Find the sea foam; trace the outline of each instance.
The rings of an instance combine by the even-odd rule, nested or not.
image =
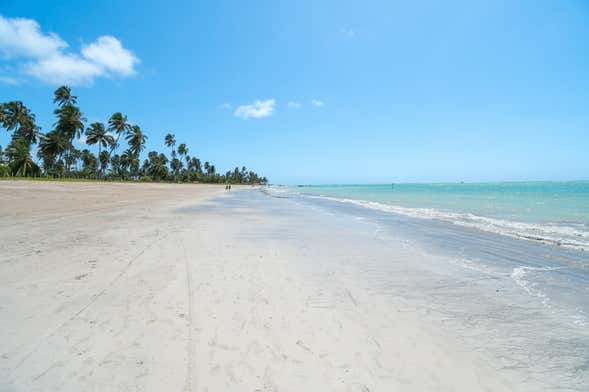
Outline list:
[[[371,201],[360,200],[322,195],[314,195],[304,194],[305,197],[322,199],[351,204],[381,211],[399,214],[420,219],[433,219],[447,222],[458,225],[477,229],[502,235],[513,237],[581,250],[589,250],[589,228],[582,225],[554,223],[528,223],[480,216],[469,213],[458,213],[427,208],[405,207]],[[283,195],[287,192],[284,188],[271,191],[278,192]]]

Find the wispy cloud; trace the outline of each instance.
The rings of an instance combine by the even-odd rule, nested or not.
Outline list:
[[[234,116],[245,119],[253,118],[256,119],[267,117],[272,115],[275,109],[276,101],[273,99],[269,99],[267,100],[257,100],[251,104],[244,105],[238,106],[234,112]]]
[[[18,85],[19,83],[17,79],[11,77],[1,76],[0,77],[0,83],[10,85]]]
[[[293,101],[289,101],[287,105],[289,108],[296,109],[300,109],[302,106],[302,104],[298,102]]]
[[[80,53],[75,53],[68,50],[69,45],[55,33],[45,33],[41,31],[41,27],[35,20],[22,18],[6,18],[0,15],[0,51],[5,59],[16,63],[21,72],[47,83],[54,84],[91,85],[97,77],[119,76],[124,77],[136,74],[135,67],[140,61],[131,51],[123,47],[122,43],[115,37],[107,35],[98,37],[94,42],[82,46]]]
[[[219,109],[230,110],[232,107],[231,103],[227,102],[225,102],[220,105],[219,104]]]
[[[324,102],[320,100],[317,99],[313,99],[312,98],[311,103],[314,107],[322,107],[324,106]]]
[[[341,34],[349,38],[354,38],[356,35],[356,31],[350,28],[341,28],[340,31]]]

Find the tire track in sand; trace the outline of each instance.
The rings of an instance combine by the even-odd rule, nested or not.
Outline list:
[[[192,392],[193,384],[194,352],[194,348],[192,332],[193,328],[193,289],[192,276],[188,254],[184,241],[181,242],[183,249],[186,279],[188,301],[187,324],[188,329],[187,334],[187,365],[185,382],[184,391]]]
[[[95,303],[106,293],[108,289],[118,282],[128,271],[131,267],[143,254],[157,243],[169,235],[160,236],[160,232],[159,228],[156,232],[156,239],[151,242],[140,251],[128,260],[128,261],[115,277],[108,282],[99,292],[93,295],[87,303],[76,312],[63,322],[51,332],[43,337],[39,341],[31,351],[30,351],[12,368],[11,373],[14,374],[32,355],[38,351],[44,341],[51,338],[67,325],[78,318],[81,314],[91,307]]]

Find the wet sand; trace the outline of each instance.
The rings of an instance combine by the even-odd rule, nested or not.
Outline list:
[[[0,194],[0,391],[281,391],[529,391],[550,390],[532,378],[521,377],[521,369],[499,368],[493,356],[468,344],[454,330],[412,298],[391,294],[378,285],[367,285],[357,266],[370,266],[381,260],[394,264],[397,281],[411,283],[424,256],[403,242],[379,241],[373,225],[341,217],[289,200],[270,198],[251,188],[226,192],[222,186],[191,185],[1,182]],[[381,284],[394,282],[377,269],[364,272],[382,276]],[[410,287],[417,297],[421,287]]]

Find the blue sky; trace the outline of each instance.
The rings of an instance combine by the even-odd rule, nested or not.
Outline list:
[[[223,171],[242,164],[268,176],[273,183],[340,183],[589,179],[589,4],[585,1],[344,1],[254,1],[166,2],[124,1],[62,1],[58,2],[2,0],[1,14],[6,28],[0,30],[0,100],[23,100],[35,113],[45,131],[53,124],[51,93],[63,80],[70,83],[88,120],[104,122],[113,111],[122,111],[149,135],[148,149],[164,150],[163,136],[170,131],[189,146],[190,154],[212,162]],[[16,17],[34,20],[39,27],[38,41],[12,40]],[[2,132],[0,144],[5,146],[9,134]]]

